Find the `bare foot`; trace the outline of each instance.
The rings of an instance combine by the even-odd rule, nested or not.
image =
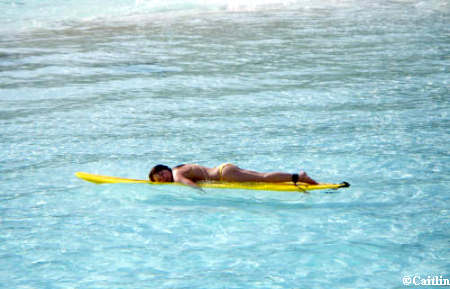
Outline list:
[[[317,185],[318,183],[307,175],[304,171],[300,171],[299,174],[299,181],[302,182],[314,185]]]

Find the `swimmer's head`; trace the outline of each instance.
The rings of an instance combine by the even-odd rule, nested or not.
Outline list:
[[[150,181],[155,182],[173,182],[173,178],[172,169],[169,167],[165,165],[160,164],[155,166],[150,170],[149,177]]]

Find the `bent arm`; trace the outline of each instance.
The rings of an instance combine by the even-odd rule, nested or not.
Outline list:
[[[188,165],[184,165],[186,166],[180,167],[175,169],[173,173],[173,180],[176,182],[184,184],[201,191],[203,191],[203,190],[195,181],[194,182],[190,176],[192,175],[192,166]]]
[[[182,183],[195,188],[199,188],[201,187],[196,184],[196,183],[189,179],[181,175],[176,177],[175,176],[174,181],[177,182]]]
[[[185,172],[181,169],[177,169],[174,173],[173,177],[175,182],[182,183],[191,187],[202,190],[200,189],[202,188],[193,181],[185,176],[184,176],[183,172]]]

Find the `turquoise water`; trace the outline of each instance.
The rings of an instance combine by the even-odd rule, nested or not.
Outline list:
[[[0,128],[0,288],[403,288],[403,276],[442,276],[450,280],[450,198],[449,33],[450,5],[448,1],[313,1],[94,1],[24,1],[0,1]],[[353,187],[332,193],[316,191],[309,194],[228,190],[208,190],[204,194],[188,188],[138,185],[94,185],[77,179],[73,173],[77,171],[144,179],[153,164],[164,163],[173,166],[188,161],[212,167],[227,161],[245,168],[264,171],[278,170],[292,172],[302,169],[321,182],[349,181]]]

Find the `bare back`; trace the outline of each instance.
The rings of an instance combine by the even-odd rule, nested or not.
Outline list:
[[[215,181],[219,180],[218,169],[216,168],[210,168],[202,166],[195,164],[187,164],[180,166],[173,169],[173,177],[175,182],[179,182],[186,183],[186,179],[191,181],[195,183],[199,181]]]

